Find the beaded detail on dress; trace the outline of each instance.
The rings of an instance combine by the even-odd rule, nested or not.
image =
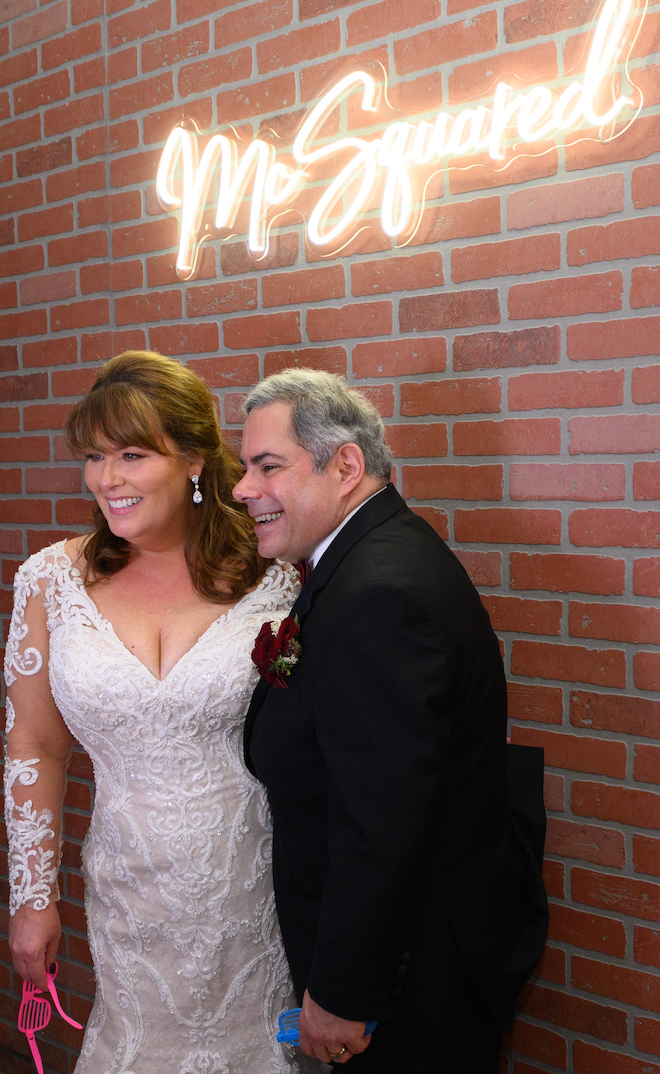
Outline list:
[[[299,590],[297,572],[278,564],[271,566],[257,588],[215,621],[161,681],[123,644],[101,615],[60,542],[31,557],[16,576],[16,607],[7,648],[9,681],[48,661],[52,696],[69,730],[91,755],[96,779],[96,804],[83,851],[89,933],[97,980],[97,995],[75,1074],[290,1074],[299,1067],[274,1039],[278,1012],[295,1004],[277,922],[270,874],[271,824],[265,792],[246,770],[242,756],[243,719],[258,677],[249,654],[263,622],[279,622],[288,612]],[[14,842],[24,856],[38,849],[37,832],[47,828],[53,816],[29,814],[25,801],[22,818],[13,807]],[[49,654],[30,647],[23,616],[28,598],[40,596],[47,618]],[[10,779],[30,780],[35,761],[10,762]],[[32,886],[53,867],[51,861],[38,862],[30,857]],[[16,727],[22,715],[16,705]],[[26,834],[15,836],[21,823]]]

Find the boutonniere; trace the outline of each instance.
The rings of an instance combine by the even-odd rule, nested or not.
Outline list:
[[[286,680],[299,659],[302,647],[297,639],[300,630],[297,617],[287,616],[276,630],[274,622],[264,622],[257,637],[251,656],[261,676],[276,688],[288,688]]]

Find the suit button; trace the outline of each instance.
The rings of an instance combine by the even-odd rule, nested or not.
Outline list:
[[[401,962],[409,962],[411,957],[410,952],[405,952],[400,955],[400,958]]]
[[[397,976],[403,976],[407,971],[408,966],[404,963],[403,963],[397,967]]]
[[[398,987],[393,989],[391,993],[392,997],[397,997],[401,995],[402,993],[402,988]]]

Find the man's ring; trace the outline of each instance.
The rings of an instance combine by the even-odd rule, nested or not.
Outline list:
[[[338,1053],[328,1053],[332,1060],[336,1061],[342,1058],[344,1054],[348,1051],[348,1048],[345,1044]]]

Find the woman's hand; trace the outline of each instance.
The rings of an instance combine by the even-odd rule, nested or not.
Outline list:
[[[44,910],[35,910],[27,904],[19,907],[9,923],[9,943],[14,967],[24,980],[29,981],[38,988],[47,991],[46,971],[55,960],[62,930],[57,905],[53,902]]]

